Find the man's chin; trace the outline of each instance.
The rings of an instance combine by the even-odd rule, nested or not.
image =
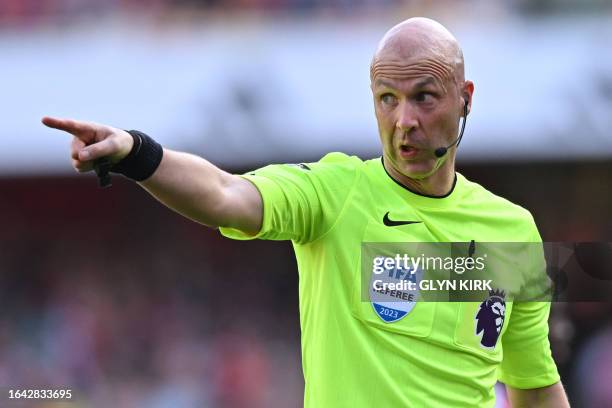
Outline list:
[[[429,177],[436,172],[436,168],[432,165],[428,165],[424,163],[402,163],[399,169],[402,175],[411,179],[420,180],[425,179]]]

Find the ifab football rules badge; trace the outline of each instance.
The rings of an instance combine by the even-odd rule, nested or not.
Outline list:
[[[387,323],[391,323],[399,321],[412,311],[419,297],[419,282],[423,275],[423,271],[412,266],[407,266],[400,263],[389,264],[385,265],[384,256],[374,260],[369,285],[369,294],[370,302],[375,312],[380,319]]]

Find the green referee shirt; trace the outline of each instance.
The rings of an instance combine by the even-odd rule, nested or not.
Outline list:
[[[483,348],[475,331],[475,318],[480,304],[476,302],[418,302],[406,316],[394,322],[386,323],[361,295],[360,251],[362,242],[541,242],[540,236],[530,213],[457,174],[456,183],[451,193],[443,198],[433,198],[413,193],[397,183],[387,174],[380,159],[365,161],[339,153],[330,153],[316,163],[296,165],[270,165],[244,176],[258,188],[263,199],[263,225],[257,236],[249,236],[237,230],[221,228],[222,235],[237,239],[291,240],[296,254],[299,273],[299,300],[303,370],[305,381],[305,408],[434,407],[488,407],[494,405],[494,384],[499,380],[513,387],[527,389],[547,386],[559,381],[559,376],[550,352],[547,320],[551,304],[543,302],[508,303],[501,335],[493,348]],[[382,219],[387,212],[397,219],[422,221],[421,223],[394,227],[385,226]]]

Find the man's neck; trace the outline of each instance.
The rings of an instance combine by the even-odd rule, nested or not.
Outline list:
[[[443,197],[449,194],[453,188],[455,181],[454,159],[450,157],[432,174],[424,178],[420,179],[411,178],[402,174],[393,167],[387,160],[383,160],[383,164],[388,174],[397,182],[413,192],[423,195],[437,197]]]

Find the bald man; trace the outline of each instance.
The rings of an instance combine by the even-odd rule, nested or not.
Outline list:
[[[144,133],[118,129],[93,123],[45,117],[43,124],[73,134],[72,163],[80,173],[92,170],[99,159],[106,158],[114,171],[134,180],[167,206],[201,224],[220,229],[223,235],[236,239],[291,240],[299,267],[300,316],[306,407],[489,407],[495,404],[494,386],[498,379],[506,384],[514,407],[568,407],[567,401],[549,348],[547,321],[550,303],[512,303],[501,290],[490,291],[480,302],[417,302],[409,291],[368,288],[369,270],[361,265],[365,243],[418,242],[469,243],[469,257],[475,254],[477,242],[542,242],[530,213],[469,181],[455,171],[455,155],[471,105],[474,83],[465,80],[462,52],[455,38],[441,24],[425,18],[411,18],[392,28],[382,39],[371,62],[371,85],[383,157],[367,161],[332,152],[315,163],[295,165],[271,165],[242,176],[227,174],[200,157],[165,149]],[[383,270],[390,274],[402,272],[397,266]]]

